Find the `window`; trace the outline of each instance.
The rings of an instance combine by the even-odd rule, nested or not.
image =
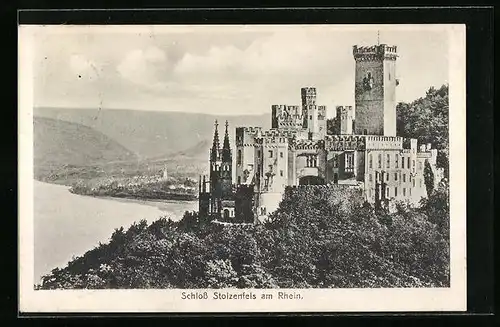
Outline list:
[[[387,173],[386,176],[386,181],[389,181],[389,173]]]
[[[406,188],[403,188],[403,196],[406,196]]]
[[[238,176],[237,179],[237,183],[238,185],[241,184],[241,176]]]
[[[241,165],[242,157],[242,151],[240,150],[238,150],[237,157],[237,164],[240,165]]]
[[[423,162],[419,161],[419,167],[418,167],[420,171],[422,168],[422,163]]]
[[[398,173],[394,173],[394,181],[397,181],[398,179]]]
[[[419,187],[422,188],[422,179],[419,179]]]
[[[407,166],[408,169],[412,168],[410,166],[410,157],[408,157]]]
[[[412,161],[412,166],[415,167],[415,160]]]
[[[333,160],[333,167],[336,168],[338,167],[338,156],[339,155],[335,154]]]
[[[312,115],[311,116],[310,114],[309,119],[312,120]]]
[[[283,170],[280,170],[280,176],[283,177]]]
[[[271,150],[269,150],[269,158],[272,158],[273,156],[273,151]]]
[[[409,192],[410,197],[412,193],[412,189],[410,187]]]
[[[380,153],[378,156],[378,167],[379,169],[383,167],[381,167],[382,161],[382,156]]]
[[[269,166],[269,172],[272,172],[273,170],[273,165],[269,165],[268,168]]]
[[[363,129],[365,130],[363,131],[364,135],[367,135],[368,134],[367,129]]]
[[[405,168],[405,159],[403,156],[402,158],[401,165],[402,163],[401,168]]]
[[[369,168],[372,168],[373,165],[371,164],[373,163],[372,160],[373,162],[372,158],[373,160],[372,155],[370,152],[369,157]]]
[[[389,198],[390,196],[389,187],[386,187],[386,198]]]
[[[398,154],[395,154],[395,167],[398,168],[400,167],[398,167],[399,165],[399,158]]]
[[[415,180],[414,178],[412,182],[413,182],[413,187],[415,187],[415,183],[416,185]]]
[[[260,157],[261,153],[260,154],[260,150],[257,150],[257,157],[261,158]]]
[[[369,174],[369,181],[372,182],[373,181],[372,178],[372,174]]]
[[[403,182],[406,182],[406,174],[403,174]]]
[[[387,164],[386,168],[390,168],[390,154],[387,154],[387,159],[386,166]]]
[[[397,197],[397,187],[395,187],[394,192],[394,196]]]
[[[283,152],[280,152],[280,158],[283,158]]]

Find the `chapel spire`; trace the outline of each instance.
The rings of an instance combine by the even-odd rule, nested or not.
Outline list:
[[[218,159],[219,155],[219,151],[220,147],[218,131],[218,123],[216,119],[214,125],[215,127],[213,140],[213,144],[211,150],[210,157],[211,161],[215,161]]]
[[[225,132],[223,144],[222,155],[222,160],[227,162],[231,161],[231,152],[229,140],[228,129],[228,122],[226,119],[225,126]]]

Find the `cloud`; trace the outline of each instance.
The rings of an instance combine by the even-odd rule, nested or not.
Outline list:
[[[134,83],[140,83],[144,84],[157,83],[161,81],[159,78],[158,71],[163,71],[167,68],[168,62],[165,52],[156,47],[149,47],[146,49],[135,49],[127,53],[121,62],[117,66],[117,70],[122,77],[127,80]]]
[[[226,28],[207,32],[205,28],[181,33],[144,28],[142,34],[136,31],[100,33],[94,26],[75,33],[57,34],[41,33],[37,40],[37,48],[35,92],[36,100],[46,105],[56,104],[64,101],[74,106],[90,106],[96,103],[112,107],[144,109],[165,108],[169,110],[247,113],[252,112],[268,112],[271,104],[298,104],[300,100],[300,87],[315,86],[318,90],[318,102],[328,105],[353,105],[354,60],[351,53],[353,44],[372,44],[377,38],[377,32],[354,29],[331,30],[325,27],[271,28],[264,33],[245,32],[243,28]],[[448,75],[446,34],[439,32],[426,32],[419,29],[415,32],[399,31],[382,32],[382,41],[397,45],[401,56],[396,73],[402,82],[398,90],[398,100],[408,101],[423,95],[428,86],[445,82]],[[433,50],[433,57],[428,54],[429,44]]]

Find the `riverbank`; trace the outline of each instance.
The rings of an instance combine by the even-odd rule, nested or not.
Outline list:
[[[69,191],[75,194],[95,196],[101,197],[105,196],[117,198],[125,198],[153,200],[195,201],[198,197],[197,193],[196,182],[187,178],[183,181],[176,178],[166,178],[159,176],[136,176],[131,178],[114,178],[87,180],[81,180],[70,187]]]
[[[152,222],[162,217],[167,217],[173,220],[180,220],[185,211],[192,211],[197,210],[198,205],[197,201],[177,201],[167,200],[163,201],[87,196],[70,193],[68,186],[46,183],[34,180],[34,271],[35,283],[39,282],[40,277],[56,267],[63,267],[75,256],[83,255],[88,250],[97,246],[100,242],[105,243],[116,228],[122,227],[127,228],[134,222],[138,222],[142,219]]]

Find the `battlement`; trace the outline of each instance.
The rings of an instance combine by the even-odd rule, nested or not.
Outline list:
[[[316,96],[316,88],[314,87],[304,87],[302,88],[301,89],[301,95],[304,96],[312,96],[310,97]]]
[[[302,88],[301,89],[301,94],[302,106],[316,105],[316,88],[314,87],[304,87]]]
[[[262,127],[250,127],[244,126],[246,127],[236,127],[236,131],[238,134],[239,130],[241,133],[256,134],[257,132],[262,130]]]
[[[398,57],[397,52],[397,46],[390,46],[386,44],[378,44],[380,45],[364,46],[353,45],[353,55],[356,61],[363,61],[391,59],[394,60]]]
[[[365,136],[359,135],[326,135],[324,141],[324,148],[329,151],[339,151],[360,150],[364,150],[366,145]]]
[[[366,149],[376,150],[378,149],[399,150],[403,148],[403,137],[393,136],[366,135],[368,136],[365,136],[366,140]]]
[[[291,130],[271,129],[270,130],[266,130],[262,132],[262,136],[265,137],[275,137],[288,138],[295,137],[296,133],[296,131]]]
[[[315,140],[303,139],[299,139],[297,140],[293,140],[295,141],[290,144],[296,149],[301,150],[313,150],[320,149],[324,147],[324,142],[321,140]]]
[[[297,105],[271,105],[272,111],[272,128],[302,128],[303,117],[301,108]]]

